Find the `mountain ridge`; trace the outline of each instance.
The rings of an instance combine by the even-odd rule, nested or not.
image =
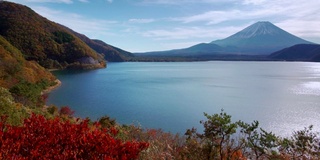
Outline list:
[[[46,68],[65,68],[69,67],[84,68],[100,68],[105,67],[105,62],[102,56],[98,54],[77,37],[67,30],[61,27],[56,23],[49,20],[41,16],[28,7],[23,5],[5,1],[0,4],[0,34],[21,51],[27,60],[33,60],[38,62],[38,63]],[[90,57],[98,62],[98,63],[91,64],[83,63],[81,59]]]
[[[220,40],[212,41],[211,44],[215,44],[219,45],[223,47],[234,47],[238,48],[240,53],[252,55],[250,54],[269,54],[278,50],[298,44],[312,44],[312,42],[307,41],[295,36],[267,21],[261,21],[255,23],[236,33],[224,39]]]
[[[19,49],[23,53],[25,60],[32,60],[37,62],[42,66],[46,68],[55,68],[62,69],[66,68],[87,69],[101,68],[106,67],[106,61],[126,61],[126,56],[132,56],[130,53],[105,43],[95,42],[84,35],[76,32],[71,29],[47,19],[38,14],[28,7],[27,6],[6,1],[2,1],[0,5],[0,34],[13,45]],[[100,47],[98,50],[96,46]]]
[[[134,55],[142,57],[145,56],[149,57],[153,56],[180,57],[186,57],[201,58],[205,57],[205,60],[218,58],[223,57],[232,57],[232,55],[236,57],[241,57],[256,56],[265,57],[272,53],[285,48],[298,44],[315,44],[295,36],[267,21],[260,21],[262,22],[257,22],[230,36],[224,39],[218,40],[213,41],[209,43],[201,43],[187,48],[171,50],[167,51],[155,52],[148,52]]]
[[[305,61],[320,62],[320,45],[318,44],[300,44],[290,47],[286,48],[279,51],[275,52],[268,56],[269,58],[274,60],[289,61]]]
[[[76,36],[79,38],[95,51],[100,54],[103,54],[105,60],[109,61],[110,62],[122,62],[127,61],[127,59],[134,56],[133,54],[129,52],[113,46],[106,43],[100,40],[96,39],[91,39],[86,36],[86,35],[73,31],[73,30],[62,25],[61,26],[63,27],[74,34]]]

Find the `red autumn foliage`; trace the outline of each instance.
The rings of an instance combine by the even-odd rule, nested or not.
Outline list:
[[[59,115],[63,115],[72,116],[73,115],[75,111],[71,110],[71,108],[67,106],[63,106],[62,108],[61,106],[59,113],[61,114]]]
[[[65,122],[58,118],[52,119],[47,119],[40,115],[33,114],[31,117],[25,120],[23,126],[14,126],[8,125],[2,120],[0,123],[0,159],[97,159],[120,160],[137,159],[140,152],[148,147],[148,143],[131,141],[124,142],[115,138],[117,131],[116,129],[112,128],[108,130],[102,128],[97,123],[92,126],[88,125],[88,121],[83,121],[77,124],[73,124],[69,122]]]

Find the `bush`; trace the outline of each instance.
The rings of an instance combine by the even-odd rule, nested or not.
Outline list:
[[[47,108],[47,112],[52,115],[57,115],[58,113],[58,107],[57,107],[53,105],[52,105]]]
[[[72,109],[68,106],[65,106],[61,107],[59,112],[60,116],[64,116],[63,115],[71,117],[74,113],[76,111],[70,110]]]
[[[102,127],[106,128],[110,128],[115,126],[116,124],[116,120],[111,118],[108,116],[104,116],[99,119],[99,123],[100,123]]]
[[[44,116],[32,114],[32,116],[24,121],[23,126],[16,126],[6,125],[4,120],[0,121],[0,159],[107,159],[114,160],[123,159],[121,160],[137,159],[140,152],[148,147],[148,144],[143,142],[129,141],[122,141],[114,137],[117,135],[117,130],[113,128],[108,130],[102,129],[98,123],[97,123],[92,126],[88,125],[88,121],[82,121],[77,124],[73,124],[68,121],[64,122],[59,118],[51,119],[47,120]]]
[[[140,155],[140,159],[153,160],[158,160],[165,159],[170,160],[174,159],[178,160],[181,159],[185,159],[182,154],[183,149],[184,151],[185,145],[185,137],[183,137],[178,134],[172,134],[164,131],[160,129],[142,129],[141,127],[133,125],[128,125],[130,126],[124,126],[120,127],[118,136],[120,139],[127,140],[134,140],[148,142],[149,146],[147,150],[142,152]],[[189,159],[191,158],[186,158]]]
[[[16,102],[20,103],[27,106],[41,106],[41,108],[44,104],[44,100],[42,96],[41,98],[41,92],[46,88],[51,85],[48,80],[41,80],[40,82],[36,83],[31,83],[27,81],[23,80],[22,79],[19,83],[10,88],[10,92],[12,93],[14,97]]]
[[[13,125],[20,125],[22,122],[24,118],[28,116],[28,114],[25,107],[14,102],[14,100],[11,94],[7,89],[0,87],[0,116],[5,117],[7,117],[7,123]]]

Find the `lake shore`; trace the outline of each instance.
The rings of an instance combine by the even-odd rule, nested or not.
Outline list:
[[[45,94],[49,93],[53,90],[61,86],[62,82],[60,80],[56,79],[55,82],[56,84],[47,88],[44,90],[43,90],[41,94]]]

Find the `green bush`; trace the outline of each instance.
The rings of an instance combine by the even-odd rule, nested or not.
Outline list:
[[[10,91],[13,95],[16,101],[24,105],[29,106],[41,106],[41,108],[44,104],[43,100],[41,98],[41,92],[46,88],[49,86],[54,85],[47,80],[41,80],[40,82],[36,83],[31,83],[27,81],[23,80],[20,81],[20,82],[11,88],[10,87]]]
[[[23,119],[27,117],[29,115],[26,108],[25,107],[14,102],[14,99],[11,94],[7,89],[0,87],[0,117],[4,117],[7,119],[6,122],[12,125],[19,125],[22,123]]]
[[[55,116],[56,115],[58,115],[58,109],[59,111],[58,107],[57,107],[53,105],[52,105],[48,107],[47,110],[48,113]]]

